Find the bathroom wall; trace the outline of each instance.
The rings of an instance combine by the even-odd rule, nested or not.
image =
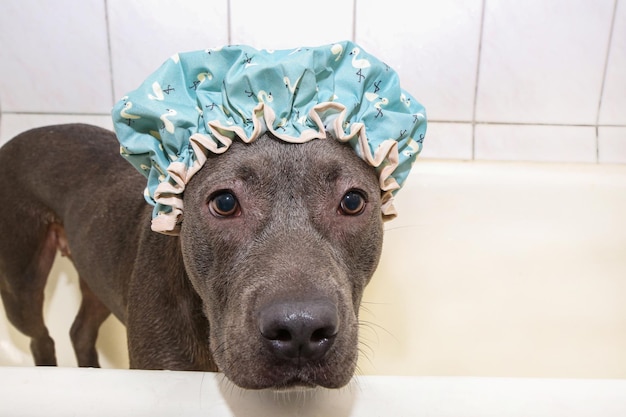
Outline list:
[[[446,0],[430,1],[318,0],[314,2],[231,0],[200,1],[104,0],[3,0],[0,7],[0,143],[31,126],[68,121],[84,121],[110,127],[109,112],[114,101],[135,87],[174,52],[240,42],[262,48],[283,48],[328,43],[344,39],[353,39],[399,72],[404,87],[426,106],[430,121],[428,137],[423,157],[468,160],[509,160],[574,162],[626,163],[626,3],[622,0]]]
[[[398,197],[399,219],[387,224],[383,259],[366,296],[363,315],[361,372],[388,374],[626,378],[626,219],[626,26],[626,0],[410,0],[317,0],[313,2],[230,0],[80,0],[1,0],[0,13],[0,145],[31,126],[80,121],[111,128],[110,106],[175,52],[236,43],[276,49],[353,39],[399,72],[403,86],[428,108],[429,126],[421,161]],[[76,278],[67,259],[56,263],[48,290],[46,311],[63,366],[75,364],[66,334],[76,310]],[[29,365],[28,340],[15,331],[0,312],[0,365]],[[106,322],[98,345],[106,367],[127,367],[123,329],[114,319]]]

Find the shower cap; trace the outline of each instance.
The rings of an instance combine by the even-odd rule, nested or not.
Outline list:
[[[357,155],[377,170],[382,196],[382,214],[385,220],[396,216],[392,198],[405,180],[417,155],[421,150],[426,128],[425,108],[400,87],[397,74],[387,65],[374,57],[352,42],[345,41],[318,47],[304,47],[286,50],[259,50],[246,46],[231,46],[176,54],[170,58],[139,87],[117,102],[112,111],[114,126],[120,145],[120,153],[138,170],[148,178],[144,196],[153,207],[152,230],[167,234],[178,234],[183,217],[183,192],[191,177],[205,165],[208,155],[225,153],[235,139],[248,143],[269,132],[279,139],[291,143],[303,143],[314,139],[335,140],[349,143]]]

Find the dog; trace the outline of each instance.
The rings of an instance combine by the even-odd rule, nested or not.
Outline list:
[[[220,371],[237,386],[249,389],[315,387],[339,388],[347,384],[354,373],[358,354],[359,307],[363,293],[379,262],[383,238],[380,185],[375,169],[359,158],[352,148],[330,137],[299,144],[286,143],[267,133],[249,145],[236,140],[224,155],[210,155],[204,166],[187,184],[184,194],[185,213],[179,236],[168,236],[150,231],[151,207],[142,199],[146,179],[121,157],[114,132],[80,123],[37,128],[21,134],[0,148],[0,200],[5,205],[0,221],[0,292],[9,322],[30,338],[35,365],[56,365],[54,345],[43,318],[44,287],[57,251],[71,259],[79,275],[82,301],[70,333],[79,367],[99,367],[95,343],[99,327],[112,312],[127,328],[130,368],[181,370]]]

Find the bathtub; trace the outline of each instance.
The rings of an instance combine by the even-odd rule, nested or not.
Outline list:
[[[28,416],[65,417],[74,415],[83,417],[98,416],[150,416],[273,417],[318,416],[322,417],[417,416],[437,417],[441,416],[554,417],[609,417],[626,415],[626,380],[537,379],[373,376],[358,377],[346,388],[339,390],[316,390],[285,393],[240,390],[228,383],[218,374],[196,372],[138,371],[100,369],[42,368],[3,368],[0,380],[0,415],[13,417]]]
[[[361,313],[361,354],[355,382],[339,392],[301,393],[294,401],[266,393],[247,393],[223,383],[219,374],[129,371],[123,326],[112,317],[102,327],[98,344],[103,370],[73,369],[75,362],[67,334],[78,307],[77,277],[66,259],[57,258],[46,292],[45,311],[52,336],[56,340],[60,369],[33,368],[26,338],[11,327],[0,312],[0,415],[31,415],[40,410],[59,412],[55,415],[111,415],[118,401],[126,402],[133,415],[165,415],[177,408],[190,415],[246,415],[249,406],[259,415],[294,415],[294,406],[301,415],[626,415],[626,165],[473,162],[420,160],[397,198],[398,218],[386,224],[385,243],[380,265],[366,292]]]

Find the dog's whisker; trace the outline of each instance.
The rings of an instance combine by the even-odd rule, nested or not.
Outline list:
[[[367,361],[370,365],[370,366],[375,367],[375,364],[372,357],[364,350],[363,350],[359,347],[358,352],[359,350],[359,357],[360,357]],[[370,349],[368,349],[373,356],[374,354],[374,350]],[[358,369],[358,364],[357,367]]]
[[[352,396],[357,392],[361,391],[362,389],[361,383],[359,379],[360,378],[352,378],[349,384],[342,388],[341,389],[346,391]],[[358,366],[355,370],[355,374],[358,376],[363,376],[363,374]]]
[[[375,322],[367,321],[363,321],[363,320],[359,322],[360,327],[366,328],[372,331],[372,333],[377,334],[376,330],[380,330],[387,334],[390,337],[396,342],[400,342],[400,339],[393,333],[384,327]]]
[[[369,312],[367,313],[372,313],[372,312],[369,308],[368,310],[368,305],[381,306],[388,306],[393,305],[393,303],[387,302],[382,302],[366,301],[362,301],[362,302],[360,306],[362,310]]]
[[[239,397],[243,396],[243,393],[230,379],[229,380],[223,372],[219,380],[219,385],[222,392],[225,396],[233,397],[235,392],[239,393]]]
[[[373,355],[375,351],[374,349],[368,342],[363,340],[359,340],[358,346],[359,352],[363,353],[367,353],[368,352],[372,354]],[[379,344],[377,343],[376,343],[377,345]]]
[[[363,371],[359,365],[358,364],[355,368],[355,376],[363,376],[365,375]]]
[[[418,225],[413,224],[411,225],[405,225],[395,226],[385,227],[385,233],[391,232],[399,230],[403,230],[412,229],[410,230],[416,229],[420,230],[419,229],[425,227],[422,225]]]

